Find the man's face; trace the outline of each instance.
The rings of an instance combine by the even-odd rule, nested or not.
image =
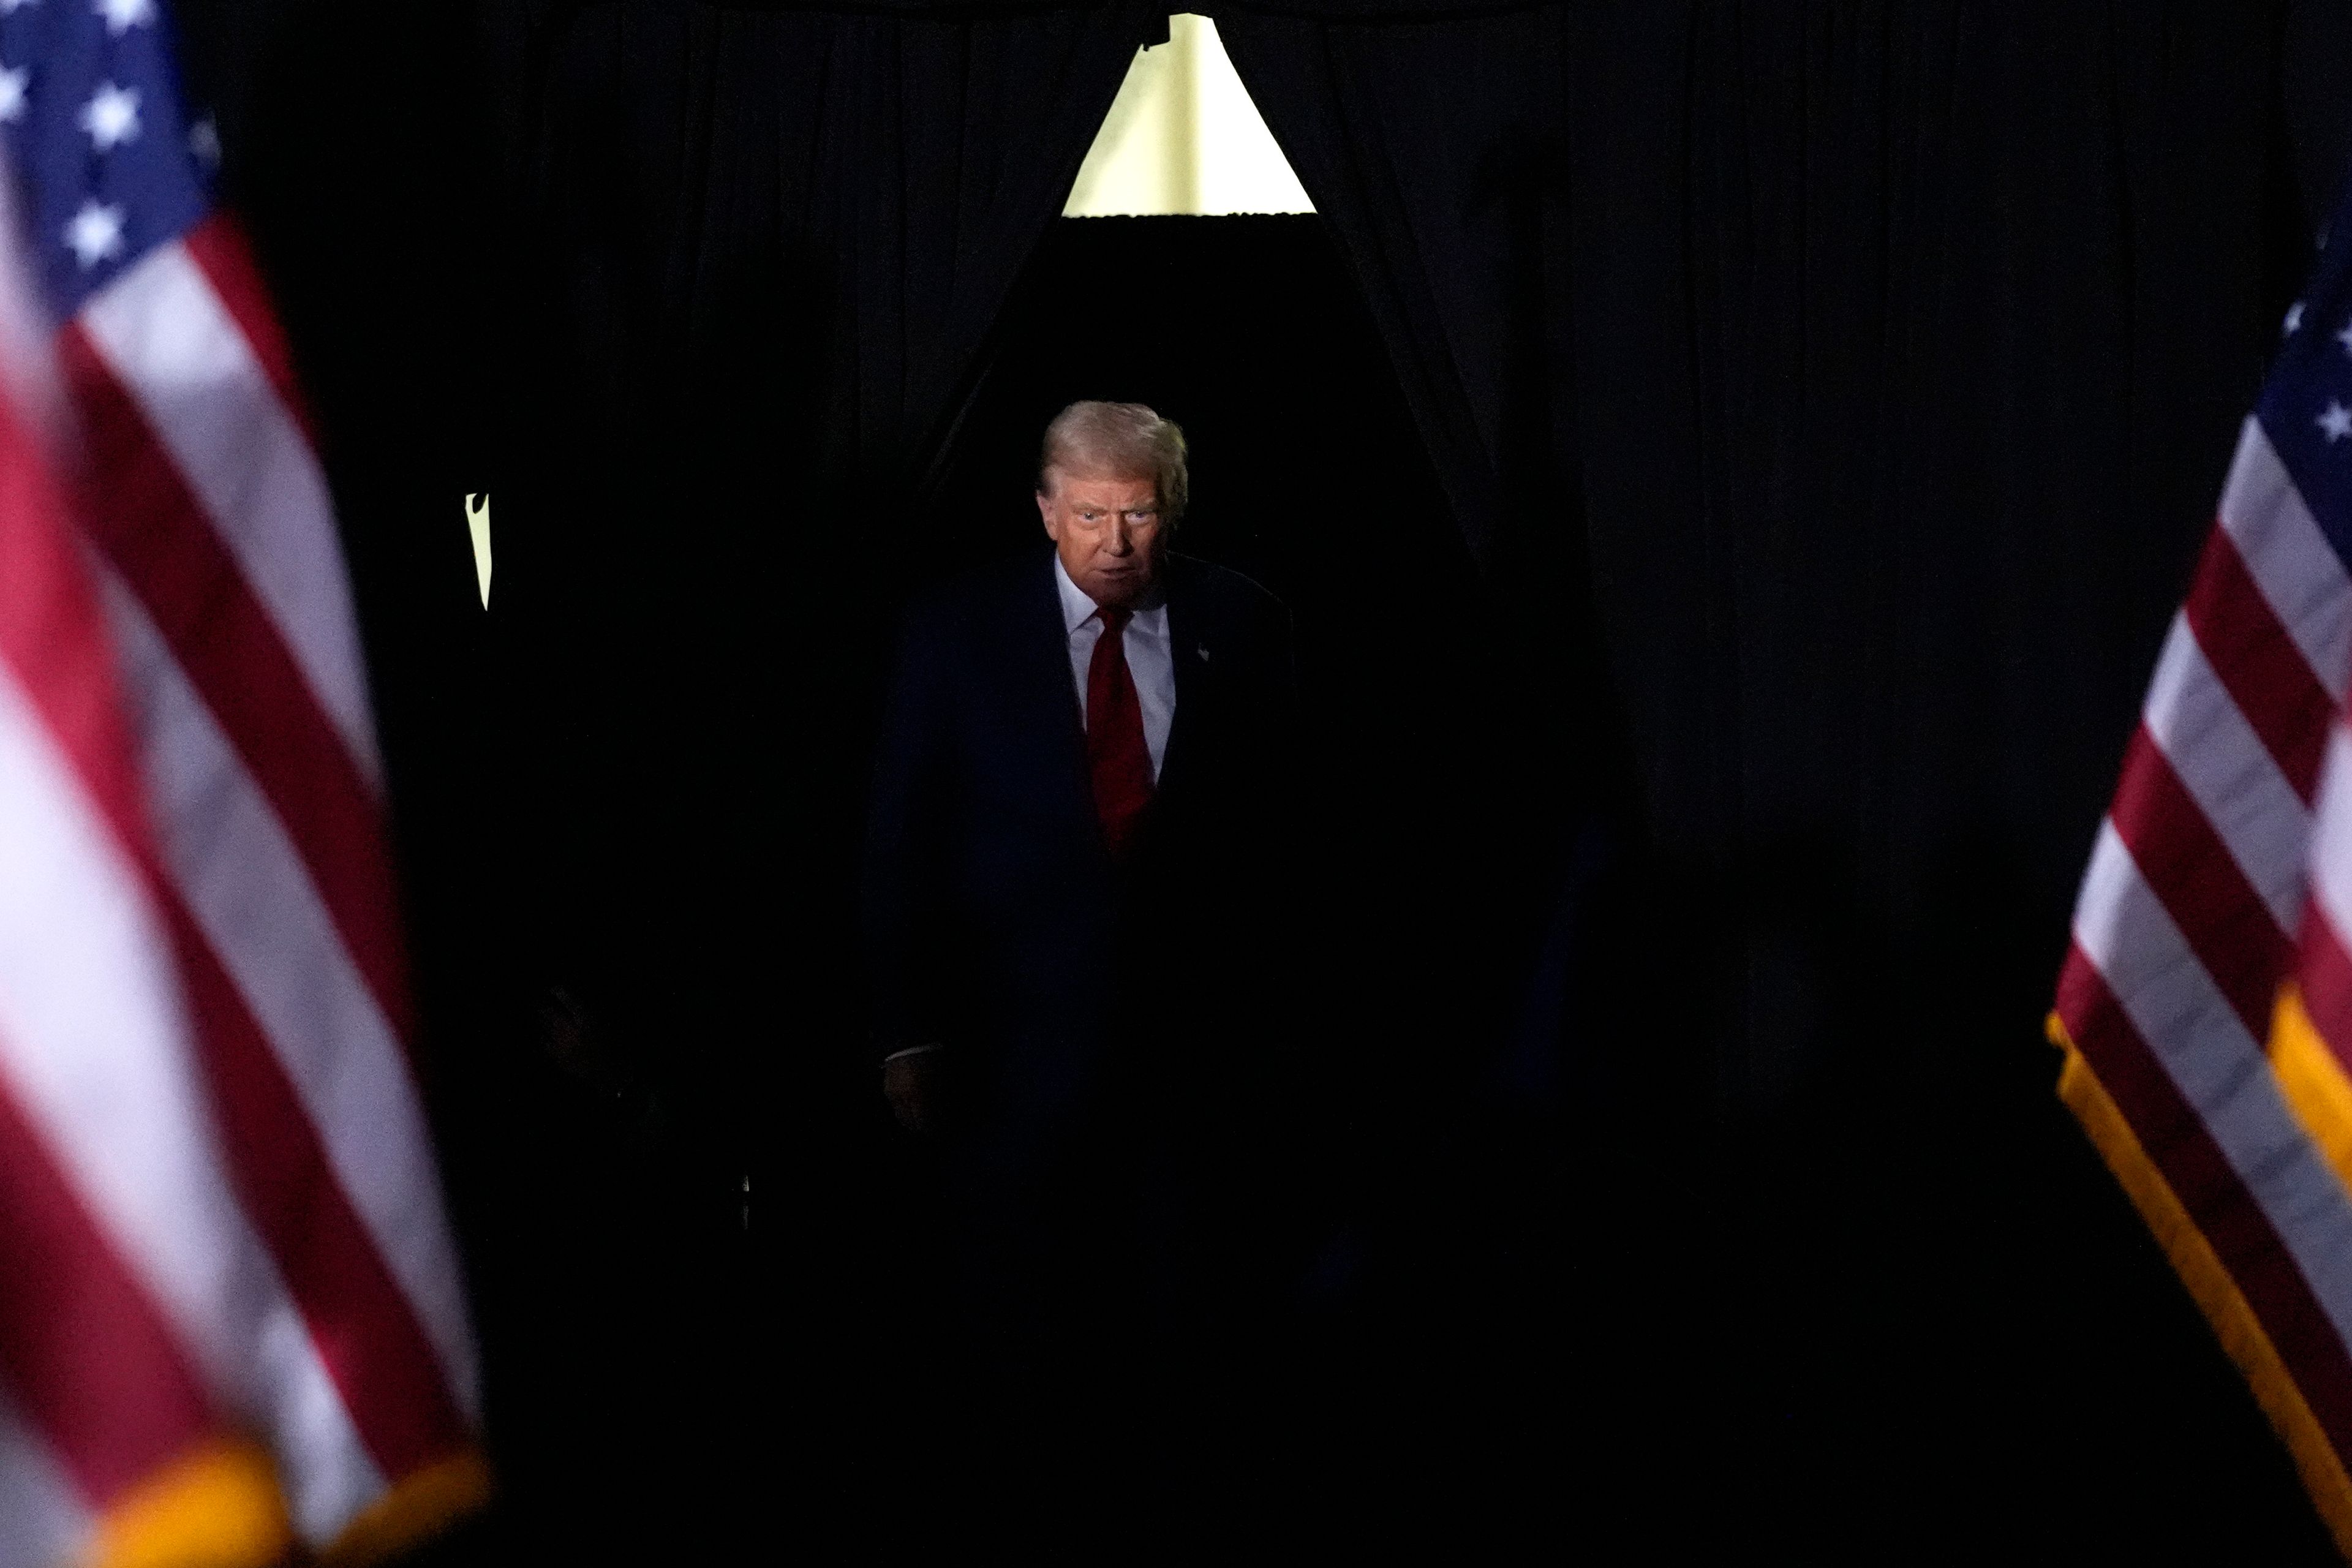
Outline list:
[[[1047,471],[1045,490],[1036,497],[1047,534],[1054,540],[1064,570],[1080,589],[1098,605],[1130,609],[1145,597],[1159,575],[1166,530],[1159,511],[1155,482],[1150,479],[1080,475],[1055,468]]]

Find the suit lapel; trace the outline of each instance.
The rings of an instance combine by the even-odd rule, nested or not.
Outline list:
[[[1214,684],[1211,668],[1213,650],[1205,637],[1198,595],[1192,592],[1189,561],[1171,554],[1168,563],[1168,605],[1171,651],[1176,698],[1170,735],[1162,760],[1158,794],[1164,798],[1172,787],[1180,790],[1190,770],[1184,763],[1201,743],[1200,737],[1213,721]]]
[[[1074,686],[1066,628],[1049,552],[1034,571],[1024,574],[1015,651],[1020,668],[1015,689],[1034,694],[1031,720],[1049,745],[1045,756],[1060,759],[1049,773],[1065,786],[1066,805],[1091,834],[1095,820],[1082,718]]]

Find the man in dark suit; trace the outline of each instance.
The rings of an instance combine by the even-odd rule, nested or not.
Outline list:
[[[1169,549],[1188,495],[1183,436],[1141,405],[1078,403],[1053,421],[1043,446],[1036,499],[1051,548],[949,586],[909,614],[877,772],[864,894],[886,1091],[901,1124],[941,1142],[976,1347],[1013,1400],[1145,1402],[1223,1363],[1255,1308],[1265,1215],[1279,1210],[1261,1174],[1289,1041],[1282,988],[1294,688],[1287,615],[1250,580]]]

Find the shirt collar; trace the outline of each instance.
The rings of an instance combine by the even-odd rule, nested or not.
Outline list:
[[[1064,615],[1066,632],[1072,633],[1097,615],[1099,607],[1069,576],[1056,552],[1053,561],[1053,568]],[[1156,625],[1154,617],[1165,609],[1165,563],[1163,559],[1161,577],[1135,613],[1135,618],[1148,627]]]
[[[1073,633],[1083,624],[1096,614],[1098,606],[1072,580],[1056,553],[1054,558],[1053,568],[1063,610],[1066,633]]]

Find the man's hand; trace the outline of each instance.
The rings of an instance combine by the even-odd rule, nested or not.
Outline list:
[[[935,1044],[893,1054],[883,1063],[883,1090],[901,1128],[919,1135],[931,1130],[939,1111],[941,1048]]]

